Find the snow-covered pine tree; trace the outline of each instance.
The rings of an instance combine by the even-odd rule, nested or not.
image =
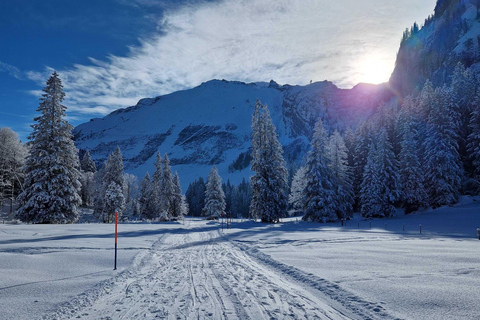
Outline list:
[[[382,201],[380,216],[391,217],[395,212],[395,202],[399,200],[400,194],[398,162],[396,159],[392,146],[389,140],[388,135],[385,129],[381,129],[378,136],[377,148],[376,167],[378,171],[378,176],[380,184],[380,194]]]
[[[471,119],[469,124],[471,131],[470,135],[468,137],[468,153],[473,165],[473,176],[476,181],[480,184],[480,89],[478,93],[475,101],[476,101],[475,105],[473,109]]]
[[[166,153],[163,158],[162,165],[162,173],[160,181],[160,198],[162,201],[162,208],[163,210],[159,219],[167,221],[173,218],[174,216],[172,204],[172,201],[174,197],[174,184],[173,177],[170,165],[170,161],[168,157]]]
[[[293,178],[291,187],[291,191],[289,197],[289,203],[294,211],[295,214],[302,212],[304,207],[304,190],[306,186],[306,167],[300,167],[296,172]]]
[[[161,192],[162,168],[163,159],[157,150],[156,159],[154,164],[155,170],[152,176],[151,183],[151,193],[150,210],[154,210],[150,213],[151,215],[151,219],[156,218],[160,218],[163,211],[164,211],[165,207]]]
[[[135,175],[126,173],[124,175],[124,179],[123,192],[125,200],[125,206],[124,215],[133,216],[137,216],[139,209],[138,203],[139,193],[139,183],[138,179]]]
[[[232,203],[233,189],[234,189],[230,182],[230,180],[228,179],[226,184],[224,183],[222,183],[222,187],[224,191],[226,204],[226,208],[225,211],[228,212],[232,212]]]
[[[225,206],[226,208],[225,200],[225,196],[222,188],[221,179],[215,166],[213,166],[208,176],[206,185],[205,196],[205,205],[203,209],[204,216],[211,217],[219,217],[225,215]]]
[[[139,201],[140,205],[140,215],[148,219],[151,219],[148,210],[148,203],[150,200],[152,195],[151,188],[151,184],[150,175],[147,170],[147,172],[143,178],[142,181],[140,188],[140,197]]]
[[[288,174],[283,156],[283,150],[281,145],[278,140],[276,129],[273,123],[267,106],[262,104],[257,100],[252,121],[253,134],[252,135],[252,170],[255,174],[251,179],[252,183],[253,195],[251,206],[252,216],[261,218],[262,222],[278,222],[280,218],[286,216],[288,197],[287,193],[288,187]]]
[[[201,216],[202,212],[205,202],[205,183],[203,178],[199,176],[199,179],[191,183],[190,184],[185,194],[189,206],[189,210],[188,214],[194,216]]]
[[[377,160],[377,151],[374,143],[372,140],[367,157],[367,162],[364,168],[362,181],[360,191],[360,211],[362,216],[368,218],[381,216],[382,204],[381,189],[380,191],[381,183],[378,174],[379,170]]]
[[[475,104],[476,88],[475,76],[470,69],[466,69],[460,61],[455,67],[450,88],[452,107],[459,119],[455,119],[456,129],[459,155],[462,162],[462,167],[470,176],[474,170],[474,167],[468,155],[467,140],[472,131],[469,125],[473,109]]]
[[[361,191],[360,193],[361,186],[363,179],[364,168],[366,164],[370,146],[372,142],[372,135],[369,123],[364,121],[360,123],[359,127],[355,131],[356,140],[355,144],[354,161],[354,165],[353,169],[354,175],[354,190],[356,205],[357,209],[359,206],[360,197]]]
[[[95,163],[91,158],[90,152],[87,150],[84,155],[81,162],[81,168],[84,172],[88,172],[95,173],[97,170]]]
[[[348,127],[345,132],[345,137],[344,139],[345,145],[347,149],[348,161],[348,166],[351,168],[352,172],[352,179],[353,177],[353,170],[355,162],[354,163],[355,146],[356,140],[355,135],[351,128],[349,127]]]
[[[94,201],[95,197],[95,174],[91,172],[86,172],[82,170],[81,171],[80,177],[81,187],[81,197],[83,206],[88,207],[92,205]]]
[[[263,170],[265,166],[264,162],[265,162],[263,147],[265,136],[265,124],[262,115],[262,103],[257,99],[255,106],[254,112],[252,116],[252,137],[251,141],[252,149],[252,153],[251,170],[256,173],[250,178],[252,190],[252,200],[250,206],[250,214],[255,220],[260,217],[263,211],[263,206],[262,191],[266,183]]]
[[[321,119],[319,119],[316,124],[313,136],[311,142],[311,149],[309,152],[306,165],[306,184],[304,197],[305,201],[304,210],[305,216],[302,218],[307,221],[332,222],[338,220],[334,198],[335,198],[335,189],[327,151],[328,138]]]
[[[109,156],[106,163],[105,170],[105,174],[103,180],[103,182],[106,188],[113,182],[120,186],[123,193],[124,177],[124,167],[123,163],[122,154],[120,149],[117,145],[117,148]]]
[[[141,184],[140,197],[139,201],[140,203],[140,212],[141,216],[150,219],[156,218],[152,207],[153,197],[153,188],[149,173],[147,172],[144,177]]]
[[[426,80],[426,81],[418,98],[418,109],[422,119],[428,119],[432,111],[435,107],[436,102],[437,98],[437,95],[434,88],[432,83],[430,80]]]
[[[399,155],[400,183],[402,191],[401,196],[402,206],[407,214],[408,214],[419,209],[418,208],[426,205],[428,201],[428,197],[425,190],[423,182],[423,174],[418,156],[419,150],[419,145],[417,137],[412,124],[405,123],[403,126],[403,138],[401,144],[401,151]]]
[[[14,206],[13,201],[23,185],[24,177],[23,167],[25,163],[25,159],[28,151],[19,139],[17,134],[9,128],[0,128],[0,205],[2,205],[5,200],[10,199],[10,215],[12,215]]]
[[[110,223],[115,221],[115,212],[117,212],[119,217],[121,216],[125,207],[125,199],[123,194],[122,187],[116,183],[112,181],[108,186],[105,192],[104,217],[105,218],[104,222]],[[110,214],[111,211],[114,214]]]
[[[171,202],[170,204],[171,208],[172,217],[175,219],[180,219],[183,217],[184,211],[182,206],[183,204],[183,200],[180,182],[180,180],[177,172],[175,172],[173,179],[173,192]]]
[[[396,103],[386,103],[381,105],[379,109],[376,113],[373,118],[374,128],[374,132],[379,133],[382,129],[386,131],[388,140],[391,145],[394,153],[397,157],[400,151],[400,147],[401,137],[396,134],[397,131],[396,128],[398,121],[398,116],[399,112]]]
[[[107,223],[110,223],[114,221],[115,213],[117,211],[119,216],[121,216],[125,207],[118,207],[119,204],[125,204],[125,200],[121,201],[119,199],[124,197],[123,193],[124,179],[123,175],[124,173],[124,169],[122,156],[120,148],[118,147],[109,156],[105,164],[103,180],[103,187],[105,191],[104,204],[101,214],[100,219]],[[115,210],[113,210],[113,204],[115,204]],[[120,192],[120,194],[115,194],[115,192]],[[110,193],[107,195],[107,189]],[[109,204],[107,201],[107,196],[109,200]],[[114,184],[118,186],[118,188],[113,185]]]
[[[428,120],[425,138],[423,145],[424,158],[423,171],[425,175],[425,185],[429,198],[429,204],[435,208],[443,205],[456,203],[458,199],[460,190],[462,173],[458,151],[457,135],[455,129],[455,119],[458,119],[458,114],[451,104],[451,100],[448,89],[445,86],[436,90],[434,101]]]
[[[265,159],[264,163],[267,165],[264,172],[266,173],[266,182],[265,189],[261,191],[264,193],[263,198],[265,202],[264,207],[264,211],[261,217],[262,222],[279,222],[279,218],[287,216],[288,194],[288,171],[287,171],[283,155],[283,150],[282,146],[278,140],[276,129],[271,118],[269,110],[266,104],[263,107],[263,117],[265,124],[265,141],[264,152]]]
[[[95,175],[94,175],[97,170],[96,166],[94,162],[91,158],[90,152],[87,150],[84,155],[80,163],[81,165],[81,196],[83,205],[88,207],[93,204],[95,188]]]
[[[336,189],[335,194],[336,211],[338,219],[341,219],[351,217],[353,213],[354,196],[353,189],[353,178],[352,169],[348,165],[348,150],[339,132],[336,129],[330,137],[327,150],[330,166],[332,172],[333,182]]]
[[[52,75],[48,80],[37,111],[41,112],[40,116],[33,119],[36,123],[32,125],[33,131],[29,138],[31,142],[31,148],[26,163],[25,170],[26,174],[24,188],[18,199],[22,205],[19,209],[17,215],[20,220],[35,223],[71,223],[78,219],[78,206],[81,204],[79,174],[80,163],[71,132],[73,128],[65,118],[66,107],[62,103],[65,96],[60,78],[54,71]]]
[[[104,181],[105,171],[107,165],[105,160],[103,164],[94,175],[94,197],[93,201],[94,209],[94,218],[100,221],[103,213],[105,193],[106,189],[103,182]]]
[[[249,182],[243,178],[241,183],[238,186],[234,187],[234,190],[232,198],[232,211],[241,216],[245,218],[251,218],[249,208],[251,202],[252,196],[252,190],[251,186]]]

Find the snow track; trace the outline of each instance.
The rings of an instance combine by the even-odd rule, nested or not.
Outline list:
[[[111,281],[103,283],[57,310],[55,314],[45,317],[47,319],[214,319],[345,319],[387,319],[387,314],[369,310],[369,304],[361,301],[355,305],[345,305],[339,297],[356,298],[352,295],[348,295],[337,286],[340,293],[330,299],[325,298],[325,293],[331,293],[320,288],[327,283],[307,281],[305,277],[280,264],[276,264],[258,252],[251,251],[244,245],[235,245],[219,234],[217,225],[207,224],[202,221],[196,222],[180,232],[166,234],[153,245],[151,249],[138,255],[131,269],[121,273]]]

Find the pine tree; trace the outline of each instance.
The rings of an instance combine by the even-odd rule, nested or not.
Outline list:
[[[162,170],[162,166],[163,160],[159,152],[157,150],[156,159],[154,164],[155,170],[152,176],[151,183],[151,202],[149,207],[152,211],[150,214],[153,216],[150,218],[160,218],[162,213],[165,209],[165,205],[162,196],[161,190]]]
[[[141,184],[140,198],[139,203],[140,201],[140,212],[141,216],[151,220],[155,218],[154,208],[152,208],[153,196],[153,188],[149,173],[147,172],[144,177]]]
[[[138,179],[135,175],[126,173],[125,172],[124,177],[123,192],[125,200],[125,204],[124,215],[132,216],[138,216],[139,212],[139,206],[138,201],[139,195],[139,183]]]
[[[383,200],[381,196],[381,183],[378,174],[379,170],[377,160],[376,162],[377,155],[377,151],[374,143],[372,142],[370,146],[365,167],[363,173],[363,177],[360,190],[360,211],[362,216],[368,218],[379,216],[382,216],[382,202]]]
[[[418,154],[419,152],[419,144],[412,125],[405,124],[401,146],[402,148],[399,157],[399,164],[401,184],[402,191],[401,195],[402,205],[406,214],[416,211],[420,207],[426,205],[428,199],[423,182],[423,174],[419,160]]]
[[[206,185],[205,198],[205,205],[203,209],[204,216],[211,217],[219,217],[225,215],[225,206],[226,208],[225,199],[225,195],[223,191],[221,183],[221,179],[215,166],[213,166],[208,176]]]
[[[103,180],[103,182],[106,188],[113,182],[115,183],[123,189],[124,181],[124,169],[122,155],[120,148],[118,146],[109,156],[106,163],[105,170],[105,174]]]
[[[289,197],[289,203],[292,207],[295,213],[298,213],[302,211],[304,206],[304,190],[306,186],[306,167],[300,167],[296,172],[293,178],[292,182],[291,191]]]
[[[435,107],[435,102],[437,99],[437,95],[433,86],[433,85],[429,79],[425,83],[418,99],[419,104],[418,105],[418,109],[422,118],[424,119],[428,119],[432,111]]]
[[[104,206],[104,202],[106,187],[105,189],[104,182],[105,170],[107,165],[106,162],[108,161],[104,161],[103,165],[100,167],[94,175],[94,217],[98,220],[102,219],[101,218]]]
[[[196,180],[189,185],[185,194],[189,206],[189,210],[188,214],[194,216],[201,216],[202,212],[205,202],[205,182],[201,176],[198,180]]]
[[[84,172],[88,172],[95,173],[97,170],[95,163],[91,158],[90,152],[87,150],[84,155],[81,162],[81,168]]]
[[[426,137],[423,143],[424,157],[423,171],[425,175],[425,184],[429,198],[429,204],[435,208],[443,205],[456,203],[458,199],[461,182],[462,171],[459,165],[460,161],[458,151],[457,135],[455,131],[455,119],[458,119],[458,114],[452,106],[447,87],[444,87],[437,90],[434,102],[432,109],[429,115],[426,132]]]
[[[395,202],[399,200],[400,194],[398,163],[395,157],[392,146],[389,140],[386,130],[382,129],[379,134],[378,139],[376,161],[376,168],[378,171],[378,176],[380,184],[381,207],[379,215],[381,216],[390,217],[395,213]]]
[[[81,187],[81,193],[82,205],[86,207],[88,207],[92,205],[95,197],[95,174],[91,172],[89,172],[81,171],[80,177]]]
[[[361,184],[363,180],[364,169],[366,164],[370,146],[372,142],[372,137],[371,130],[367,122],[362,122],[359,126],[355,132],[356,140],[355,144],[354,163],[354,169],[353,167],[354,175],[354,191],[356,203],[357,209],[359,206],[361,191]]]
[[[340,220],[352,216],[353,212],[354,197],[352,181],[353,179],[352,171],[348,164],[348,150],[339,132],[336,129],[330,138],[328,145],[327,154],[329,160],[333,181],[335,188],[335,203],[337,216]]]
[[[26,174],[24,190],[18,198],[22,205],[18,211],[18,218],[23,221],[37,223],[71,223],[78,219],[78,206],[81,204],[79,174],[80,163],[78,157],[78,152],[74,145],[73,138],[71,132],[73,128],[65,119],[66,113],[66,108],[62,103],[65,96],[59,76],[55,71],[48,80],[37,111],[42,114],[33,120],[38,123],[32,125],[33,131],[29,138],[31,142],[31,148],[26,163],[25,170]]]
[[[238,186],[234,187],[232,198],[232,211],[244,218],[251,218],[249,209],[252,197],[252,189],[250,183],[243,178],[241,183]]]
[[[265,136],[265,125],[262,116],[262,105],[259,100],[257,100],[255,106],[254,112],[252,116],[252,138],[251,142],[252,148],[252,153],[251,170],[256,173],[251,177],[252,195],[252,200],[250,206],[250,214],[255,220],[260,217],[263,211],[263,206],[262,191],[266,183],[263,171],[265,159],[263,151],[263,148]]]
[[[354,133],[350,127],[348,127],[345,133],[345,140],[344,138],[345,145],[347,149],[348,161],[348,167],[350,167],[352,171],[352,175],[353,173],[353,169],[355,164],[354,159],[356,138]]]
[[[108,186],[105,192],[105,196],[104,203],[105,201],[104,212],[105,222],[114,222],[115,216],[116,212],[120,218],[122,214],[125,207],[125,199],[122,191],[122,187],[116,183],[112,181]]]
[[[476,99],[476,103],[472,113],[472,115],[469,126],[470,126],[471,132],[468,138],[468,153],[473,165],[473,176],[476,181],[480,184],[480,90]]]
[[[118,147],[109,155],[104,167],[102,186],[104,191],[103,200],[103,206],[97,216],[97,217],[104,222],[109,223],[114,222],[115,212],[117,212],[119,216],[122,216],[125,206],[125,200],[121,201],[119,199],[124,198],[123,194],[124,178],[124,169],[122,156],[120,148]],[[123,203],[123,206],[119,207],[118,206]],[[108,190],[110,194],[106,194]],[[107,203],[107,196],[109,202]],[[115,193],[119,192],[119,194]]]
[[[462,168],[471,174],[474,170],[474,167],[468,155],[468,136],[472,133],[471,128],[469,125],[475,103],[475,78],[470,69],[466,69],[460,61],[455,68],[452,78],[452,82],[450,87],[452,104],[454,111],[458,117],[458,119],[454,119],[455,123],[455,131],[457,135],[458,149],[459,155],[462,162]]]
[[[162,173],[160,181],[160,198],[162,201],[162,211],[160,219],[168,221],[174,216],[172,201],[174,197],[174,183],[169,159],[166,153],[163,158],[162,165]]]
[[[3,205],[3,200],[10,199],[10,215],[13,215],[14,200],[23,185],[24,177],[23,167],[25,163],[25,159],[28,151],[19,139],[17,134],[9,128],[0,128],[0,205]]]
[[[257,217],[261,217],[262,222],[278,222],[280,218],[286,215],[286,211],[288,198],[287,192],[288,188],[288,174],[283,156],[283,150],[276,133],[276,129],[273,123],[267,106],[262,104],[257,100],[252,121],[253,134],[252,135],[252,170],[255,174],[251,179],[252,183],[253,195],[251,207],[252,216]]]
[[[338,220],[334,201],[335,195],[335,188],[330,167],[330,163],[327,152],[327,134],[323,126],[322,120],[320,118],[316,124],[311,143],[311,149],[308,155],[306,166],[306,185],[304,197],[305,201],[303,220],[309,221],[330,222]]]
[[[182,191],[181,190],[180,180],[177,172],[175,172],[173,179],[173,191],[171,203],[171,207],[172,217],[175,219],[180,219],[184,216],[184,211],[182,207],[183,203]]]
[[[88,207],[88,206],[92,205],[94,197],[95,185],[95,179],[94,175],[97,170],[95,164],[91,158],[89,150],[87,150],[84,155],[80,163],[81,165],[81,177],[80,179],[82,187],[81,188],[81,196],[83,205]]]
[[[226,204],[226,208],[225,211],[229,213],[232,213],[232,201],[233,191],[234,189],[230,182],[230,180],[228,179],[226,184],[224,183],[223,182],[222,187],[224,191]]]

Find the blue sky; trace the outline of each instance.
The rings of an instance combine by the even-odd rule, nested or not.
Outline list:
[[[331,80],[340,87],[349,88],[359,82],[379,83],[387,80],[392,70],[402,31],[415,21],[422,22],[433,10],[436,0],[363,0],[223,0],[219,1],[103,0],[18,0],[14,1],[0,1],[0,127],[11,127],[24,141],[28,134],[43,86],[53,69],[58,71],[64,83],[67,96],[65,103],[70,122],[75,125],[106,114],[118,108],[133,105],[141,98],[155,96],[195,86],[213,78],[253,82],[273,79],[282,84],[306,84],[312,81]]]

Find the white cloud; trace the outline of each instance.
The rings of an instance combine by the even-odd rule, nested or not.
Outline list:
[[[7,63],[0,61],[0,72],[5,72],[9,74],[9,75],[21,80],[23,77],[22,72],[16,67]]]
[[[104,114],[117,108],[133,105],[141,98],[155,96],[194,86],[214,78],[245,81],[267,81],[273,79],[280,83],[300,84],[327,79],[342,87],[352,87],[365,76],[363,69],[358,67],[364,61],[381,60],[386,67],[385,80],[393,69],[395,57],[403,30],[414,22],[426,17],[434,8],[435,0],[404,0],[400,1],[372,0],[361,1],[355,0],[226,0],[215,3],[202,3],[196,6],[191,4],[167,13],[159,23],[161,34],[156,37],[142,40],[141,46],[130,48],[129,54],[123,57],[110,56],[104,61],[91,59],[91,65],[77,65],[65,70],[58,70],[66,88],[69,109],[84,114]],[[33,72],[26,75],[32,80],[46,79],[44,75]]]

